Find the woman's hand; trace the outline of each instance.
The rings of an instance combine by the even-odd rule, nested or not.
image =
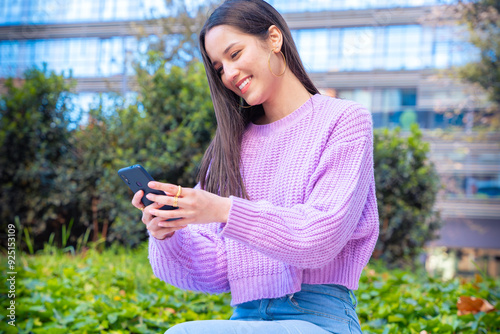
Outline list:
[[[203,224],[215,222],[227,222],[228,217],[232,201],[228,198],[222,197],[200,189],[182,188],[179,196],[177,202],[178,209],[172,210],[160,210],[159,208],[163,205],[175,206],[174,197],[178,192],[180,186],[152,181],[147,184],[150,188],[159,190],[165,192],[166,195],[161,195],[149,194],[145,197],[156,203],[154,207],[151,205],[143,211],[150,215],[157,217],[152,220],[158,220],[158,226],[164,228],[180,228],[192,224]],[[165,220],[179,218],[173,221],[167,221]]]
[[[146,226],[152,236],[156,238],[161,240],[172,236],[176,230],[184,228],[186,226],[164,227],[158,225],[163,222],[164,218],[155,217],[150,211],[152,210],[156,210],[162,207],[163,205],[156,203],[156,202],[146,207],[144,205],[141,201],[144,194],[145,193],[141,190],[135,193],[132,200],[132,205],[137,208],[143,211],[142,221]],[[163,209],[158,211],[164,211]]]

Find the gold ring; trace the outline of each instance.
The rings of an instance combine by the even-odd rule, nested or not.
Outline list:
[[[144,207],[138,209],[141,210],[143,212],[144,211]]]
[[[179,184],[177,193],[174,197],[173,207],[178,207],[178,198],[181,194],[182,190],[182,188]]]

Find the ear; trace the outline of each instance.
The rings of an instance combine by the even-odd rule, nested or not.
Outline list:
[[[268,35],[268,42],[270,49],[275,51],[276,53],[280,51],[282,46],[283,41],[283,37],[282,33],[279,29],[279,28],[274,25],[271,25],[268,30],[269,34]]]

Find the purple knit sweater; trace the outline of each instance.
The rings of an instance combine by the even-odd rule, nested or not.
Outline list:
[[[149,258],[155,275],[166,282],[181,288],[215,293],[232,291],[232,305],[263,298],[276,298],[299,291],[302,284],[339,284],[351,289],[357,289],[360,276],[371,255],[377,240],[379,227],[373,167],[372,115],[362,106],[350,101],[315,95],[294,112],[282,119],[267,125],[250,124],[242,137],[241,170],[249,200],[231,196],[232,203],[227,224],[215,223],[190,226],[175,233],[173,237],[163,240],[150,237]]]

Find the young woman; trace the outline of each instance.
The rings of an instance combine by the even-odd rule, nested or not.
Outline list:
[[[234,313],[230,320],[198,321],[173,326],[167,333],[361,333],[360,325],[355,311],[356,300],[352,291],[357,289],[359,278],[373,251],[378,235],[379,228],[373,171],[371,114],[363,107],[353,102],[320,95],[304,69],[286,23],[276,10],[262,0],[228,0],[216,9],[207,21],[200,34],[200,45],[218,124],[216,134],[205,155],[199,177],[199,185],[193,189],[152,181],[151,187],[165,192],[165,196],[147,195],[156,203],[144,208],[141,202],[142,192],[135,193],[132,204],[143,211],[143,220],[150,234],[149,258],[155,275],[166,282],[185,289],[216,293],[231,291]],[[164,204],[176,206],[178,210],[166,211],[157,209]]]

